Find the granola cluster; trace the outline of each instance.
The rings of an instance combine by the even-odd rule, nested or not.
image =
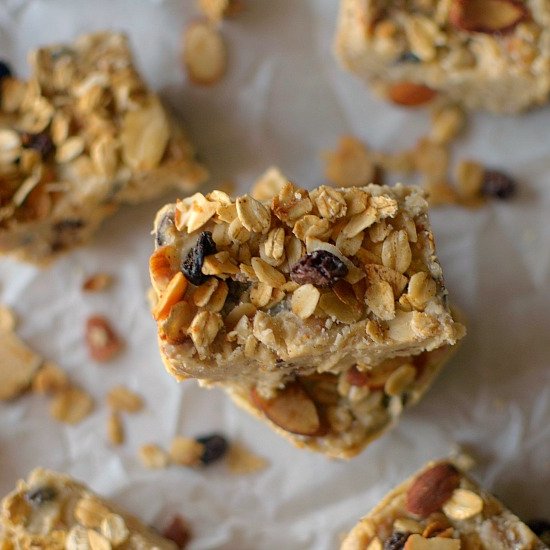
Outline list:
[[[0,252],[18,252],[22,258],[39,261],[84,240],[119,203],[148,200],[173,187],[191,189],[204,180],[206,173],[194,160],[194,151],[182,132],[169,118],[157,95],[148,89],[134,66],[127,39],[124,35],[105,32],[80,37],[71,45],[52,46],[36,50],[30,54],[31,76],[27,82],[8,75],[0,80]]]
[[[454,323],[447,308],[441,270],[435,256],[434,243],[426,215],[427,203],[418,189],[399,186],[336,189],[324,186],[308,192],[286,181],[271,200],[259,201],[248,194],[234,199],[217,190],[205,196],[199,193],[160,210],[155,225],[157,248],[150,259],[150,275],[158,298],[152,312],[157,320],[162,353],[174,374],[215,380],[242,377],[261,380],[267,386],[276,387],[285,373],[341,370],[357,363],[374,365],[393,355],[409,355],[457,341],[462,335],[462,326]],[[276,377],[266,383],[266,370]]]
[[[386,2],[375,0],[342,0],[340,22],[336,43],[336,48],[341,61],[348,68],[369,79],[376,91],[395,103],[406,106],[421,105],[442,96],[451,98],[470,108],[482,108],[497,112],[516,112],[547,101],[550,90],[550,49],[546,21],[550,12],[547,3],[528,0],[413,0]]]
[[[541,550],[546,547],[529,528],[492,496],[483,490],[450,462],[430,463],[420,472],[387,495],[384,500],[356,525],[343,542],[341,550],[467,550],[475,548],[520,548],[526,550]]]
[[[0,548],[42,548],[50,550],[67,550],[124,548],[130,550],[140,550],[146,548],[155,548],[161,550],[175,550],[180,547],[170,540],[161,536],[135,518],[126,514],[91,492],[88,488],[67,476],[41,469],[35,469],[29,476],[28,481],[20,481],[16,489],[2,500],[0,512]]]

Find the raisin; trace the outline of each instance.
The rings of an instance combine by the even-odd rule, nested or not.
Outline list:
[[[208,278],[208,276],[202,273],[202,267],[206,256],[214,254],[217,252],[216,245],[212,238],[212,232],[206,231],[200,234],[195,245],[188,253],[182,265],[182,271],[189,282],[197,286],[198,286],[205,282]]]
[[[384,542],[384,550],[402,550],[405,546],[405,544],[411,533],[400,533],[397,531],[394,533],[392,533],[392,536]]]
[[[7,77],[11,77],[12,75],[12,71],[10,65],[3,61],[0,61],[0,81],[5,78]]]
[[[410,535],[410,533],[394,532],[384,543],[384,550],[402,550],[404,547],[406,542]]]
[[[204,449],[200,459],[204,465],[208,465],[222,458],[226,453],[228,449],[228,444],[226,438],[219,434],[213,434],[211,435],[196,437],[196,441],[204,446]]]
[[[310,283],[319,287],[329,287],[348,274],[348,268],[336,255],[324,250],[317,250],[304,256],[295,264],[291,268],[290,276],[293,281],[302,284],[306,284]]]
[[[39,506],[44,503],[49,502],[55,499],[57,495],[57,491],[51,487],[46,486],[34,489],[26,493],[25,498],[34,506]]]
[[[536,519],[527,522],[527,526],[546,544],[550,544],[550,521],[542,519]]]
[[[162,532],[163,537],[174,542],[179,549],[184,549],[190,541],[192,537],[192,533],[188,524],[182,516],[176,514]]]
[[[505,173],[494,170],[485,170],[481,191],[484,196],[505,200],[509,199],[515,195],[517,190],[517,182]]]
[[[397,60],[398,65],[399,64],[404,63],[418,63],[421,61],[420,58],[413,53],[409,51],[407,51],[402,54]]]
[[[45,132],[34,134],[26,132],[21,135],[22,144],[26,148],[33,149],[39,152],[42,158],[45,159],[51,155],[55,148],[54,144],[50,136]]]
[[[84,226],[84,222],[79,219],[68,219],[56,223],[54,226],[54,230],[60,233],[72,231],[75,231],[82,228]]]

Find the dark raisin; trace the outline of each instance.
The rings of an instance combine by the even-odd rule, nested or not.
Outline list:
[[[348,268],[336,255],[324,250],[317,250],[301,258],[297,263],[292,266],[290,274],[291,279],[300,284],[306,284],[310,283],[319,287],[326,287],[332,285],[348,274]]]
[[[404,63],[418,63],[421,61],[419,57],[414,54],[413,52],[407,51],[402,54],[397,60],[398,65],[399,64]]]
[[[179,549],[184,549],[190,541],[192,537],[191,529],[185,519],[179,515],[175,515],[170,522],[162,532],[163,537],[174,542]]]
[[[406,542],[410,535],[410,533],[394,532],[384,543],[384,550],[402,550],[404,547]]]
[[[61,233],[63,232],[74,231],[80,229],[84,226],[84,221],[77,219],[68,219],[56,223],[54,226],[54,230]]]
[[[509,176],[502,172],[494,170],[485,170],[481,191],[484,196],[505,200],[509,199],[515,195],[517,190],[517,182]]]
[[[48,133],[44,132],[34,134],[26,132],[21,135],[22,144],[26,148],[33,149],[39,152],[42,158],[45,159],[51,155],[55,148],[54,144]]]
[[[26,493],[25,498],[34,506],[39,506],[47,502],[54,500],[57,496],[57,492],[54,488],[46,486],[34,489]]]
[[[201,462],[206,465],[208,465],[222,458],[226,453],[228,449],[228,444],[226,438],[219,434],[213,434],[211,435],[196,437],[196,441],[204,445],[204,450],[200,458]]]
[[[182,265],[182,270],[188,281],[197,286],[205,282],[208,278],[208,276],[202,273],[202,267],[206,256],[214,254],[217,252],[216,245],[212,238],[212,232],[206,231],[200,234],[195,245],[188,253]]]
[[[542,519],[536,519],[527,522],[527,526],[546,544],[550,544],[550,521]]]
[[[165,214],[161,221],[158,225],[157,231],[155,235],[156,242],[158,246],[163,246],[171,243],[170,234],[174,232],[175,228],[174,219],[174,212],[170,211]]]
[[[10,65],[3,61],[0,61],[0,81],[5,78],[7,77],[11,77],[12,75],[12,71]]]

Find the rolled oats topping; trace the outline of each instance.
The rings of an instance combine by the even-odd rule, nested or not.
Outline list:
[[[375,548],[399,550],[468,550],[473,548],[511,550],[542,550],[547,547],[525,524],[494,497],[482,489],[462,472],[447,461],[429,464],[411,478],[394,489],[366,516],[354,527],[344,540],[341,549],[370,548],[373,543]],[[411,492],[417,494],[416,501],[422,509],[422,518],[409,510]]]
[[[153,529],[140,522],[137,518],[119,510],[110,503],[93,493],[83,484],[65,475],[42,469],[37,469],[30,473],[27,481],[21,480],[14,491],[7,495],[1,502],[0,529],[0,541],[8,548],[41,548],[51,550],[74,550],[85,549],[98,550],[123,547],[129,550],[141,550],[145,548],[164,550],[175,550],[179,547],[170,540],[161,536]]]
[[[339,372],[355,361],[375,365],[394,355],[409,355],[459,340],[464,329],[453,321],[446,304],[446,295],[427,217],[427,204],[420,190],[408,186],[383,187],[374,185],[338,189],[322,186],[309,192],[287,181],[273,197],[258,201],[249,194],[232,199],[222,191],[194,195],[163,208],[157,216],[154,232],[157,248],[150,258],[150,275],[158,299],[152,313],[157,321],[161,351],[173,374],[214,380],[241,379],[261,381],[264,367],[270,366],[273,389],[288,375],[314,369]],[[395,394],[408,384],[410,373],[395,382]]]
[[[31,52],[31,74],[28,82],[7,75],[0,80],[0,227],[0,253],[15,253],[20,258],[37,262],[46,261],[57,253],[80,244],[90,237],[104,218],[113,213],[121,203],[133,203],[148,200],[174,187],[186,190],[194,188],[206,178],[206,171],[195,161],[193,150],[180,128],[168,115],[157,96],[148,88],[135,68],[127,39],[123,34],[105,32],[81,36],[72,44],[49,46]]]

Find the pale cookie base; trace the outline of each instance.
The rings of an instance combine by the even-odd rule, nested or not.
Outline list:
[[[68,476],[42,469],[37,469],[30,473],[27,481],[18,481],[17,488],[3,499],[1,505],[0,532],[0,548],[38,548],[50,550],[63,550],[70,548],[122,548],[129,550],[157,549],[162,550],[176,550],[177,546],[172,542],[162,537],[135,518],[119,510],[114,506],[91,492],[87,487]],[[41,503],[31,501],[26,495],[30,492],[45,488],[53,494],[52,499]]]
[[[476,493],[483,501],[483,510],[472,517],[458,521],[447,518],[453,529],[452,538],[460,539],[460,549],[495,550],[542,550],[546,547],[520,519],[505,508],[503,504],[481,488],[464,474],[460,473],[460,488]],[[417,476],[437,463],[431,462],[385,496],[383,500],[351,530],[342,543],[341,550],[365,550],[376,538],[383,543],[391,536],[395,519],[417,520],[423,529],[428,520],[420,520],[405,511],[405,504],[407,491]],[[375,544],[372,548],[383,548]]]
[[[451,2],[436,1],[429,19],[437,23],[438,37],[419,35],[424,26],[413,27],[413,19],[419,14],[395,7],[397,31],[395,35],[382,37],[376,34],[377,17],[379,1],[373,0],[342,0],[335,44],[336,55],[343,66],[369,82],[376,93],[387,98],[390,86],[395,83],[412,82],[430,87],[445,99],[460,103],[466,107],[506,114],[515,113],[546,103],[550,92],[550,29],[547,23],[550,13],[550,7],[547,2],[532,0],[526,2],[533,16],[534,23],[521,23],[512,33],[502,36],[479,33],[459,32],[448,23],[448,12]],[[419,62],[398,62],[399,58],[412,51],[419,58]],[[427,45],[436,43],[445,45],[437,50],[435,55]],[[408,40],[417,32],[417,51]],[[519,47],[517,53],[512,50],[513,46]],[[426,44],[426,52],[419,47]]]
[[[297,447],[319,452],[331,458],[344,459],[352,458],[361,452],[372,442],[396,425],[404,409],[416,404],[430,387],[444,365],[454,354],[457,347],[446,347],[427,353],[421,376],[407,390],[405,403],[401,396],[389,399],[385,405],[381,398],[377,406],[371,407],[359,414],[363,408],[360,400],[352,404],[348,398],[341,398],[336,406],[340,417],[350,415],[353,420],[348,428],[337,430],[328,421],[328,433],[321,436],[303,436],[290,433],[273,422],[251,402],[250,396],[251,386],[227,383],[211,384],[223,389],[236,404],[258,419],[266,423],[271,429]],[[316,401],[317,408],[323,411],[323,405]],[[371,393],[362,400],[365,403]]]

